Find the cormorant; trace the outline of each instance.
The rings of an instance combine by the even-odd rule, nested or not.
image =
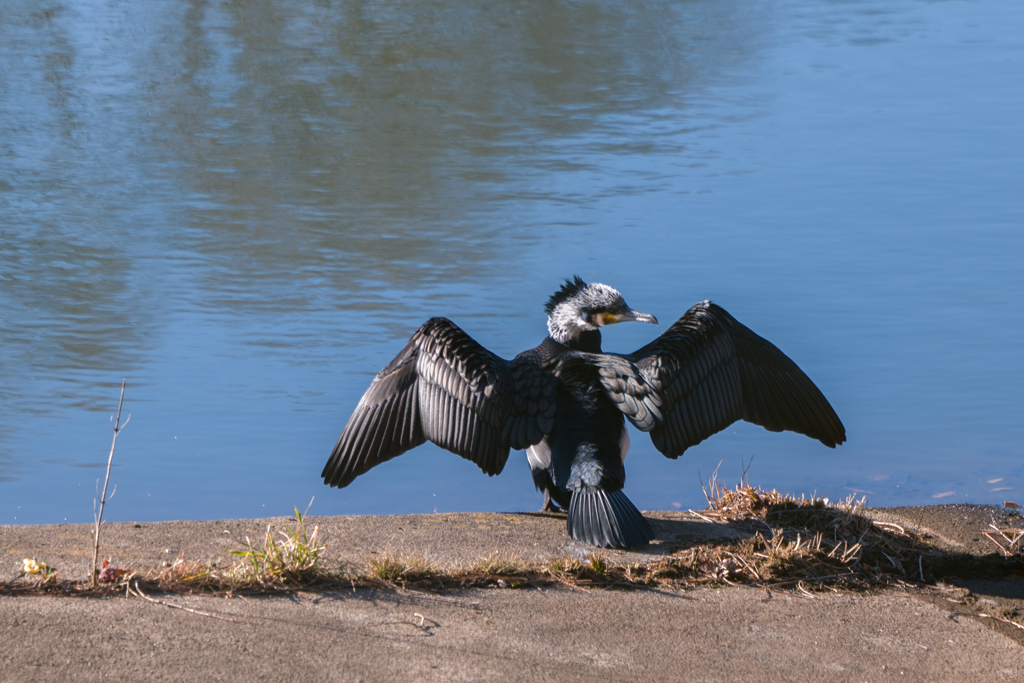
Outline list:
[[[602,284],[587,284],[577,276],[563,285],[546,303],[549,335],[540,345],[506,361],[482,347],[451,321],[435,316],[418,329],[395,359],[378,374],[347,422],[321,475],[327,484],[343,488],[367,470],[428,440],[477,464],[488,476],[502,472],[511,448],[526,449],[536,486],[545,492],[545,509],[554,509],[551,498],[567,509],[567,530],[572,538],[600,547],[636,547],[654,538],[652,528],[621,490],[625,482],[624,460],[630,443],[623,417],[650,436],[658,451],[671,459],[742,418],[772,431],[791,430],[817,439],[830,448],[845,442],[845,428],[824,396],[792,360],[710,301],[697,303],[657,339],[631,354],[602,353],[600,327],[626,321],[658,323],[654,316],[631,309],[617,290]]]

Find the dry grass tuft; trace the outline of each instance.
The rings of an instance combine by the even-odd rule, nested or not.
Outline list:
[[[369,577],[378,579],[386,584],[404,586],[408,584],[422,581],[439,573],[440,570],[423,558],[416,556],[408,556],[404,558],[400,558],[390,553],[385,553],[377,557],[368,560]]]
[[[515,576],[522,572],[523,567],[526,563],[517,557],[505,555],[498,553],[492,553],[490,556],[483,558],[471,567],[469,571],[488,576]]]
[[[878,571],[879,560],[885,556],[901,578],[908,578],[902,562],[921,549],[921,540],[894,525],[879,525],[863,515],[866,499],[853,496],[833,504],[826,498],[784,495],[774,490],[769,492],[750,485],[747,479],[733,489],[720,485],[714,474],[703,490],[710,506],[701,516],[717,521],[748,526],[755,534],[717,552],[700,552],[703,548],[691,549],[688,563],[694,570],[727,583],[775,584],[800,582],[825,583],[874,583],[886,580],[883,575],[893,572]]]

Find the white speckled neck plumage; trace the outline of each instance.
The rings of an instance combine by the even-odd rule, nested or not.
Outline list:
[[[566,344],[577,339],[582,333],[599,329],[599,325],[588,319],[586,312],[593,309],[605,308],[620,302],[625,307],[622,295],[612,287],[599,283],[592,283],[582,287],[576,292],[553,307],[548,316],[548,328],[550,336],[556,341]]]

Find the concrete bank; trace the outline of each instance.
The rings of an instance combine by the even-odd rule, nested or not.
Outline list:
[[[482,589],[444,592],[360,590],[230,599],[195,596],[159,597],[205,614],[169,608],[133,597],[79,598],[0,596],[0,681],[67,680],[353,680],[650,680],[687,681],[838,678],[842,680],[1024,680],[1024,630],[991,617],[1018,607],[1024,615],[1024,583],[965,579],[937,588],[890,589],[871,593],[802,593],[741,588],[687,590],[679,592],[548,589]],[[493,553],[530,560],[589,555],[591,549],[566,538],[563,517],[538,514],[463,514],[412,516],[309,518],[331,541],[327,562],[359,567],[376,554],[415,555],[439,564],[471,564]],[[285,520],[279,519],[105,524],[101,553],[123,567],[145,569],[179,557],[207,560]],[[0,526],[0,576],[7,581],[19,572],[22,558],[34,557],[57,568],[64,577],[87,577],[91,562],[90,530],[86,525]],[[992,508],[955,505],[871,511],[880,519],[927,532],[950,550],[982,555],[997,549],[983,534],[996,514],[1004,526],[1019,520]],[[648,561],[697,543],[747,533],[739,527],[707,522],[689,513],[649,512],[659,540],[639,553],[604,551],[610,561]]]

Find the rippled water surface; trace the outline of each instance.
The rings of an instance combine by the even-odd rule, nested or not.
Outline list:
[[[340,492],[323,486],[318,475],[339,432],[366,386],[425,318],[443,314],[507,359],[544,338],[543,302],[563,278],[575,274],[619,288],[631,305],[669,323],[699,299],[711,298],[795,359],[827,396],[847,426],[849,442],[833,452],[806,438],[739,424],[670,462],[634,431],[626,492],[642,510],[702,505],[698,473],[735,482],[751,456],[750,479],[761,486],[839,497],[863,490],[873,505],[963,501],[993,503],[1024,498],[1024,275],[1024,5],[1016,0],[812,2],[504,2],[217,1],[55,2],[7,0],[0,13],[0,523],[87,521],[112,436],[108,421],[123,377],[131,422],[118,440],[108,518],[143,520],[281,515],[317,496],[311,512],[326,514],[535,509],[540,505],[523,454],[514,452],[503,476],[487,479],[471,463],[428,445],[377,468]],[[656,333],[649,325],[622,325],[605,333],[605,349],[632,352]]]

